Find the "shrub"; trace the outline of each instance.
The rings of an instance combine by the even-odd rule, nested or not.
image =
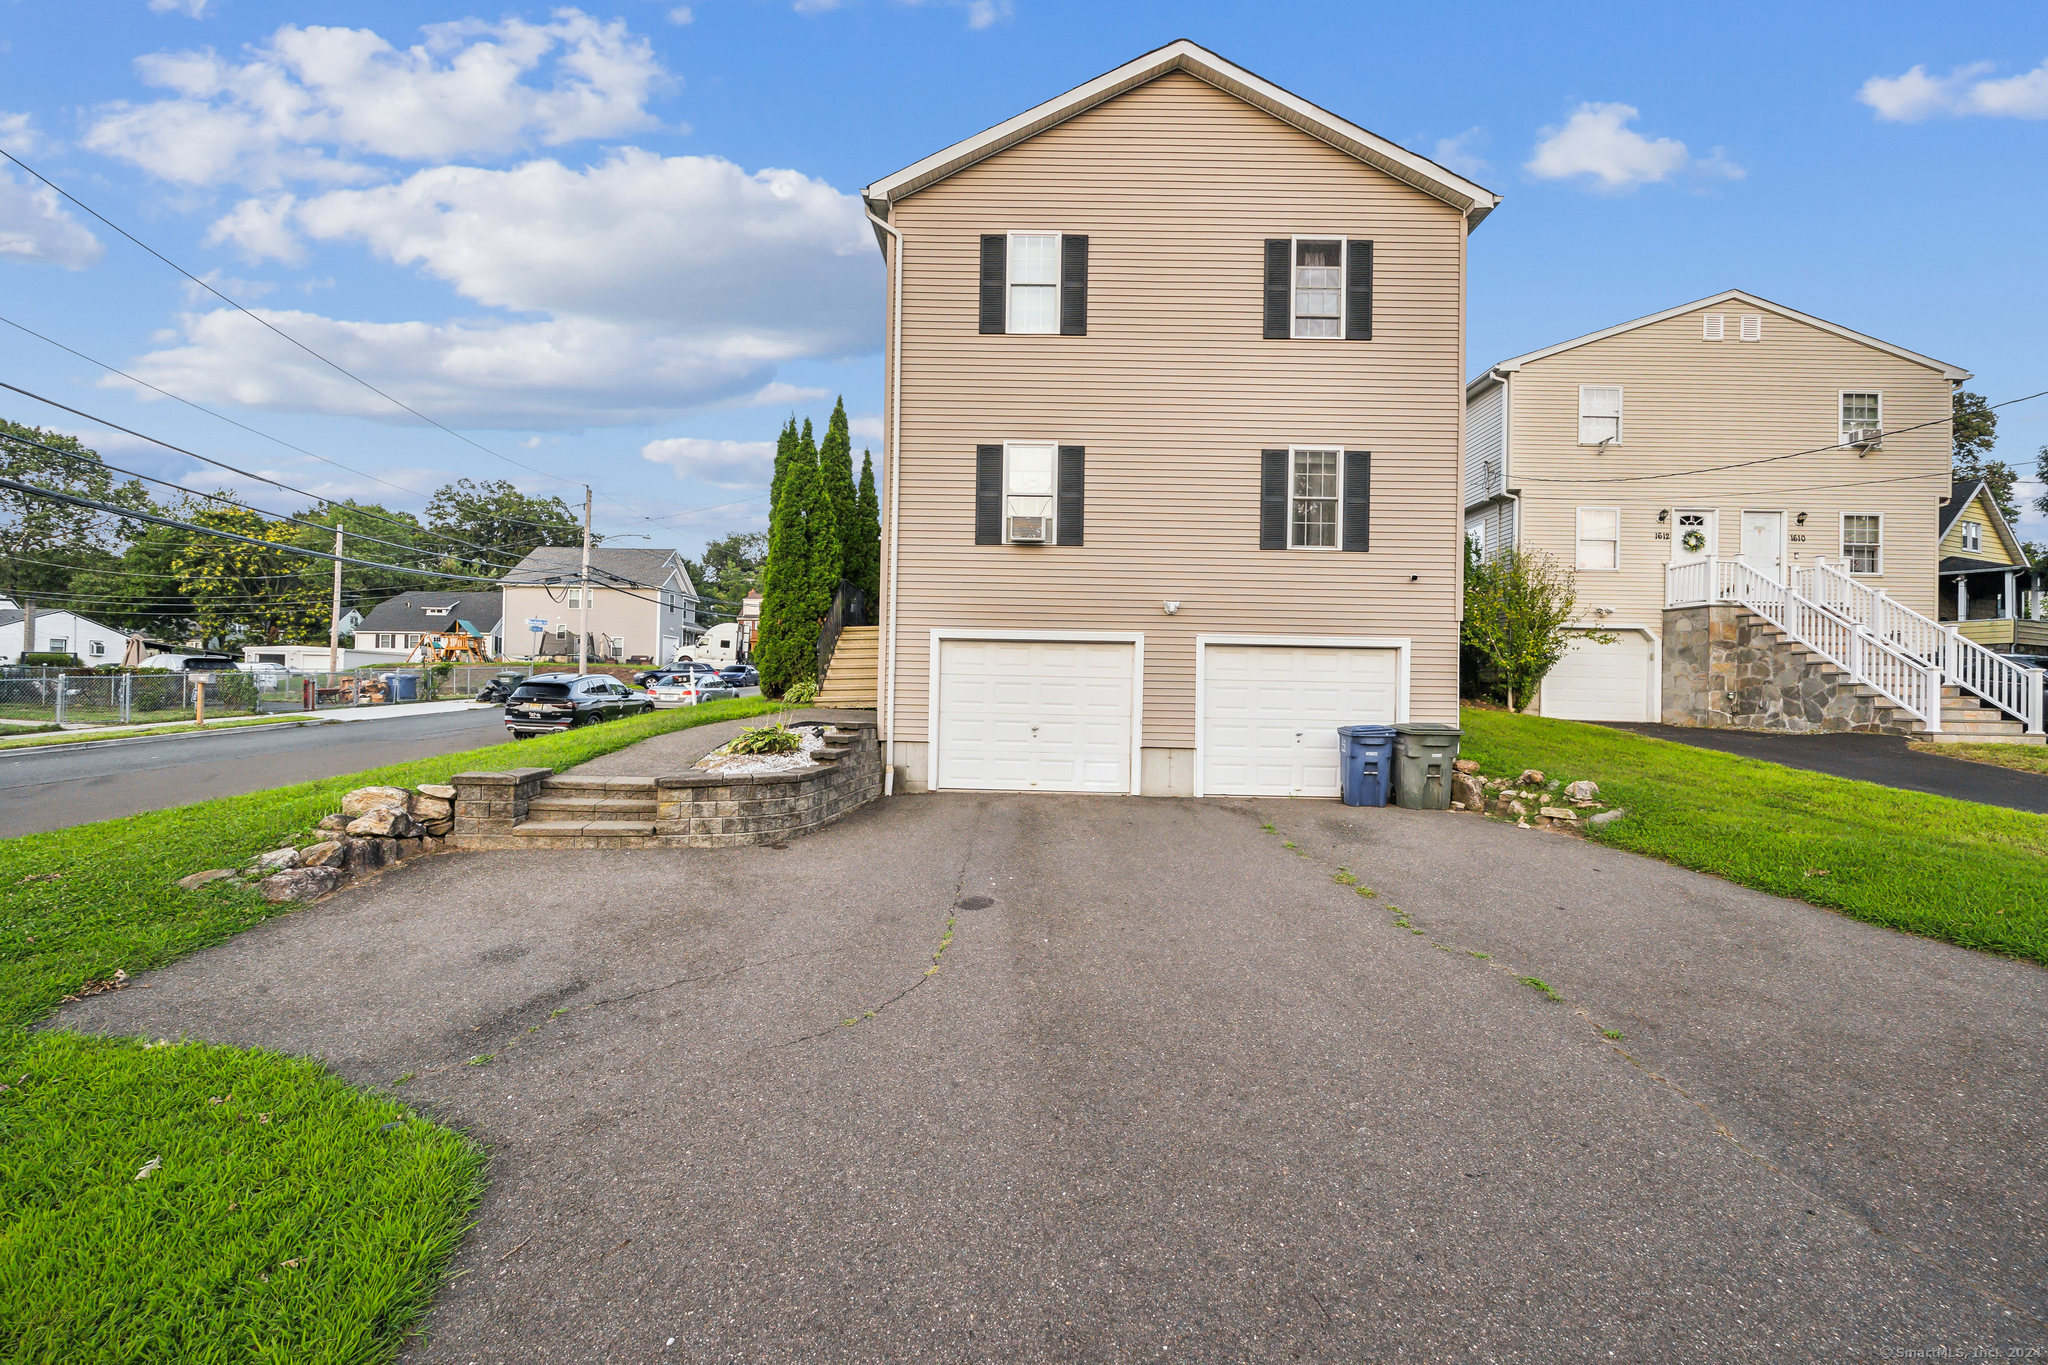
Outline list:
[[[32,652],[23,654],[18,662],[24,666],[43,666],[69,668],[80,667],[80,660],[74,654],[57,652]]]
[[[794,705],[807,705],[815,702],[818,694],[817,682],[806,679],[791,685],[783,695],[783,700]]]
[[[743,728],[739,736],[727,746],[728,752],[743,754],[774,754],[795,752],[801,748],[803,736],[779,723],[759,727]]]

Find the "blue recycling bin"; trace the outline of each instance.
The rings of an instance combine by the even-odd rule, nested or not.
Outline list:
[[[1349,806],[1384,806],[1388,804],[1392,788],[1393,751],[1396,734],[1394,726],[1366,724],[1338,727],[1342,801]]]
[[[389,692],[392,702],[414,701],[419,699],[421,679],[420,674],[395,672],[389,675],[390,688]]]

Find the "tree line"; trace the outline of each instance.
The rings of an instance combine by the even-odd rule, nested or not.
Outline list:
[[[291,553],[287,546],[331,554],[336,526],[348,536],[343,553],[393,567],[343,566],[342,609],[367,608],[400,592],[425,588],[487,592],[491,585],[425,577],[406,568],[495,579],[535,547],[581,545],[581,518],[558,497],[530,497],[508,482],[459,479],[437,489],[423,516],[353,499],[321,503],[289,513],[300,525],[263,516],[219,489],[213,497],[176,494],[160,499],[138,478],[119,479],[94,450],[65,434],[0,420],[0,475],[23,483],[255,540],[254,545],[0,489],[0,594],[43,611],[71,611],[114,628],[168,641],[198,639],[214,647],[324,641],[329,633],[333,564]]]
[[[815,653],[820,627],[843,580],[862,593],[872,612],[880,582],[880,511],[871,453],[864,451],[858,482],[853,475],[849,426],[842,397],[829,418],[822,442],[815,439],[811,422],[790,419],[778,437],[772,481],[761,621],[754,651],[765,695],[780,696],[801,683],[818,683]]]

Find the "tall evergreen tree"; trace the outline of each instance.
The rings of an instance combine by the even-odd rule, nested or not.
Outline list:
[[[763,568],[761,617],[753,652],[765,695],[780,696],[794,681],[789,643],[792,623],[798,619],[801,596],[808,583],[808,550],[802,513],[790,491],[800,458],[796,422],[792,416],[779,435],[771,491],[770,523],[767,561]]]
[[[817,628],[829,612],[845,566],[838,522],[838,510],[831,493],[831,480],[822,460],[822,452],[814,443],[808,421],[801,434],[797,465],[801,476],[808,475],[804,504],[806,518],[809,571],[805,621],[808,628],[805,640],[809,668],[799,675],[815,680]]]
[[[853,578],[865,595],[870,621],[879,621],[881,555],[879,502],[871,452],[864,453],[856,506],[854,547],[857,551],[857,570]]]
[[[850,580],[855,578],[857,570],[856,491],[852,472],[850,431],[842,396],[832,412],[819,450],[821,485],[824,502],[829,503],[834,529],[842,554],[840,576]]]

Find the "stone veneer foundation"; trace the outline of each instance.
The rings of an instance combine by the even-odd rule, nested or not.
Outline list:
[[[882,767],[874,720],[840,722],[828,731],[814,768],[778,773],[731,775],[695,770],[649,778],[580,778],[539,768],[455,774],[455,826],[448,845],[458,849],[726,847],[778,843],[829,824],[881,794]],[[536,803],[554,808],[536,812]]]
[[[1664,614],[1662,661],[1662,720],[1668,724],[1804,733],[1845,731],[1907,735],[1921,735],[1920,722],[1869,687],[1851,683],[1843,670],[1796,644],[1763,619],[1735,605],[1716,605],[1668,609]]]

